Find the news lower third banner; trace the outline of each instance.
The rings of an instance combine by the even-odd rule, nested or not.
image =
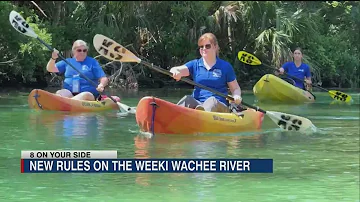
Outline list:
[[[21,160],[21,172],[24,173],[273,173],[273,159],[187,159],[121,159],[117,158],[117,151],[98,151],[94,150],[84,151],[46,151],[22,151]]]

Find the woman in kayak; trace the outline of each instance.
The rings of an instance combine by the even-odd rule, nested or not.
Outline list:
[[[304,63],[302,63],[302,52],[301,48],[296,48],[293,54],[294,61],[288,62],[285,63],[279,70],[280,74],[283,74],[285,71],[288,75],[299,78],[301,80],[296,79],[294,79],[295,83],[295,86],[304,90],[310,90],[312,82],[311,81],[311,76],[310,69],[308,65]],[[305,78],[305,79],[307,85],[306,89],[302,81]]]
[[[172,67],[170,71],[173,75],[173,78],[178,81],[183,77],[191,75],[194,82],[201,84],[227,95],[229,87],[236,104],[238,105],[242,102],[241,94],[241,90],[236,78],[232,65],[226,61],[219,58],[219,49],[218,42],[214,34],[210,33],[205,33],[198,40],[199,51],[202,57],[199,59],[195,59],[188,62],[181,66]],[[189,95],[184,96],[177,104],[181,106],[202,110],[216,112],[230,112],[229,104],[226,98],[217,95],[207,90],[197,87],[196,86],[191,96]]]
[[[47,65],[47,71],[66,75],[63,86],[64,89],[59,90],[55,93],[58,95],[70,98],[80,100],[87,100],[92,101],[99,97],[99,92],[103,92],[105,87],[108,83],[108,79],[105,74],[102,68],[97,61],[97,60],[87,55],[88,51],[88,47],[86,43],[82,40],[78,40],[73,43],[72,49],[73,57],[65,59],[70,63],[79,71],[88,78],[96,83],[99,83],[97,87],[95,87],[85,79],[81,77],[77,71],[76,71],[63,60],[55,63],[58,57],[58,51],[54,49],[52,56],[49,61]]]

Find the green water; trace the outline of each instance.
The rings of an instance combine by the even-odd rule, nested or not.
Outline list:
[[[246,133],[192,136],[160,135],[149,137],[140,134],[134,116],[121,117],[115,112],[94,113],[72,115],[58,112],[38,112],[27,109],[27,92],[4,94],[0,95],[0,129],[1,133],[0,162],[0,201],[125,201],[207,201],[305,201],[326,201],[359,202],[359,93],[351,94],[355,101],[352,105],[342,105],[330,104],[332,100],[326,93],[317,93],[317,103],[297,106],[259,104],[263,109],[294,114],[309,118],[319,130],[316,134],[304,135],[294,132],[282,132],[269,118],[265,117],[262,131],[257,133]],[[154,174],[20,174],[20,150],[57,150],[59,149],[76,150],[104,149],[109,150],[117,150],[120,158],[274,158],[274,173],[266,174]],[[141,96],[154,95],[170,101],[175,102],[183,96],[184,92],[161,89],[157,91],[144,91],[137,93],[121,95],[124,103],[134,107]],[[248,93],[243,96],[247,103],[255,103],[253,94]]]

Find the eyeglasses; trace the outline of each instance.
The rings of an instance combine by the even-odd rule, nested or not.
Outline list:
[[[84,53],[88,51],[87,49],[82,49],[84,50],[80,49],[75,50],[78,52],[84,52]]]
[[[199,46],[199,49],[205,49],[203,48],[210,49],[211,48],[211,44],[205,44],[207,45]]]

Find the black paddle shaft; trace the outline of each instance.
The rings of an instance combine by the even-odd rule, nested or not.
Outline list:
[[[70,63],[66,60],[64,56],[59,52],[58,54],[61,59],[70,66],[76,71],[85,79],[89,82],[96,88],[98,85],[93,81],[88,78],[84,75],[78,70]],[[41,39],[38,36],[37,39],[51,51],[53,51],[53,48]],[[109,97],[110,99],[116,103],[117,103],[115,99],[110,96]]]
[[[189,79],[185,78],[181,78],[181,80],[192,85],[205,89],[215,94],[223,97],[233,101],[234,99],[233,97],[229,96],[217,91],[210,88],[201,84],[196,83],[193,81]],[[141,63],[150,68],[154,70],[172,77],[173,74],[169,71],[157,66],[145,61],[141,60],[140,64]],[[242,104],[250,108],[254,109],[263,113],[266,114],[266,111],[261,109],[258,107],[253,106],[242,101],[241,104]]]

